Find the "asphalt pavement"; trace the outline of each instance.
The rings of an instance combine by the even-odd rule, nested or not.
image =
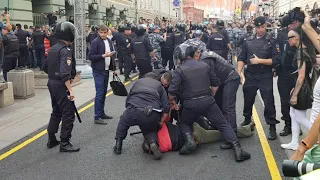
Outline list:
[[[232,150],[220,150],[219,145],[224,142],[213,143],[199,146],[197,150],[191,155],[181,155],[177,152],[171,152],[165,153],[163,159],[159,161],[153,160],[151,155],[143,153],[141,146],[143,139],[142,135],[128,136],[124,142],[122,154],[118,155],[113,154],[113,148],[115,141],[115,133],[118,121],[124,109],[125,97],[111,95],[106,98],[106,113],[114,117],[106,126],[93,124],[93,118],[94,110],[91,101],[81,108],[86,110],[80,113],[83,123],[80,125],[76,119],[72,139],[72,143],[82,149],[77,153],[60,153],[58,147],[51,149],[46,149],[47,133],[39,138],[36,136],[46,128],[42,128],[9,147],[0,151],[0,155],[14,148],[17,151],[0,161],[0,180],[55,180],[59,179],[70,180],[78,179],[89,180],[167,180],[255,180],[285,179],[281,171],[281,162],[287,158],[285,151],[280,148],[280,143],[278,139],[274,141],[263,141],[262,130],[259,137],[256,129],[252,137],[240,139],[241,146],[251,154],[251,160],[236,164]],[[240,85],[237,98],[237,110],[238,124],[243,121],[242,111],[243,107],[243,97]],[[259,98],[256,98],[255,107],[266,136],[267,128],[263,116],[263,107]],[[25,143],[32,138],[37,139],[21,148],[21,144]],[[134,132],[140,130],[136,127],[132,127],[128,132]],[[271,172],[276,171],[280,172],[280,177],[276,176],[277,172]],[[276,164],[272,167],[272,160],[275,160]],[[44,121],[49,120],[49,117],[43,117]],[[266,150],[269,144],[271,153]],[[134,82],[132,82],[126,87],[130,88]]]

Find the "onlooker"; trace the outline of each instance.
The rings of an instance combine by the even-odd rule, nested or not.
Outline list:
[[[27,62],[28,57],[28,53],[27,38],[30,38],[31,36],[31,35],[28,31],[22,30],[21,24],[16,24],[16,28],[15,35],[18,37],[19,41],[19,54],[18,63],[18,67],[25,67]]]
[[[36,54],[37,62],[36,66],[40,67],[40,68],[42,67],[42,63],[44,59],[45,55],[44,39],[48,37],[47,36],[43,30],[42,32],[39,26],[37,26],[36,25],[35,30],[32,36]]]
[[[0,72],[3,70],[1,70],[4,57],[3,39],[2,34],[2,29],[6,29],[6,26],[10,26],[10,14],[5,12],[5,10],[0,16]],[[5,15],[6,16],[6,20],[7,20],[6,24],[7,25],[3,24],[3,19]]]
[[[93,71],[93,75],[95,83],[96,93],[94,109],[95,108],[94,122],[97,124],[107,124],[107,119],[112,119],[112,117],[106,115],[104,111],[104,106],[108,87],[109,79],[109,67],[112,62],[112,60],[114,53],[114,48],[111,41],[107,36],[110,29],[105,25],[100,25],[99,30],[99,36],[94,39],[91,43],[89,54],[89,59],[91,62],[91,66]]]
[[[47,18],[48,19],[48,23],[50,27],[50,30],[54,25],[55,27],[56,22],[57,24],[57,19],[56,12],[55,11],[51,11],[53,12],[48,14],[45,16],[42,12],[41,14],[45,17],[43,18]]]

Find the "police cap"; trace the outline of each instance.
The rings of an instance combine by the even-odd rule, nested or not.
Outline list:
[[[124,30],[131,30],[131,25],[129,23],[125,25]]]
[[[284,16],[280,19],[281,27],[287,27],[290,23],[289,15],[285,15],[287,16]]]
[[[55,34],[57,38],[63,40],[73,42],[75,38],[75,31],[76,29],[74,25],[70,22],[61,22],[63,23],[59,23],[56,25]]]
[[[120,26],[119,24],[118,31],[120,32],[124,32],[125,28],[125,26],[121,24]]]
[[[138,25],[136,29],[135,33],[137,36],[141,36],[145,34],[146,30],[143,25]]]
[[[172,33],[173,31],[173,26],[172,25],[168,25],[167,30],[168,33]]]
[[[257,26],[261,26],[265,24],[266,22],[266,21],[265,17],[261,16],[257,17],[254,21],[254,25]]]

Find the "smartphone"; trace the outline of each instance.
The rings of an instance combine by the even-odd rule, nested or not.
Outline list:
[[[8,8],[6,6],[4,9],[4,14],[7,14],[8,12]]]
[[[117,52],[115,51],[110,52],[113,54],[114,54]]]

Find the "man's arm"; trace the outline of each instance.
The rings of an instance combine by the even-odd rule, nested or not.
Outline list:
[[[173,72],[173,78],[171,83],[168,89],[169,99],[169,100],[172,105],[176,105],[175,98],[175,97],[180,91],[181,84],[182,80],[179,70],[178,69]]]
[[[163,114],[161,118],[161,124],[164,123],[164,122],[168,115],[170,110],[170,105],[167,94],[164,88],[160,85],[158,91],[158,92],[160,95],[160,99],[162,104],[163,110]]]
[[[89,56],[89,60],[91,61],[95,61],[104,60],[103,54],[98,54],[98,42],[96,41],[92,41],[88,55]]]
[[[72,66],[72,52],[71,50],[63,49],[60,52],[60,58],[61,56],[60,63],[60,76],[62,80],[63,81],[64,81],[67,88],[70,94],[69,97],[70,100],[73,100],[74,96],[72,89],[71,83],[71,79],[72,75],[71,76]]]
[[[237,62],[237,68],[239,75],[242,73],[244,65],[246,64],[247,58],[247,44],[245,41],[242,47],[241,46],[241,51],[238,57]]]
[[[220,79],[217,76],[215,72],[215,64],[216,63],[212,62],[211,61],[210,66],[207,67],[210,69],[208,69],[210,81],[211,84],[210,84],[212,88],[212,92],[214,96],[215,95],[221,82],[220,83]]]

